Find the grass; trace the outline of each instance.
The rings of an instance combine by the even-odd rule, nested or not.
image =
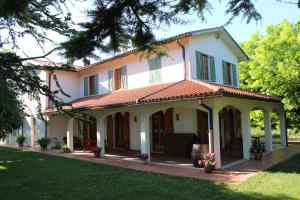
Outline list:
[[[140,199],[144,200],[151,199],[156,200],[166,199],[187,200],[192,199],[199,200],[203,199],[224,200],[274,200],[289,199],[293,200],[300,199],[300,155],[296,155],[291,159],[253,177],[239,185],[233,185],[210,181],[170,176],[159,174],[123,169],[106,165],[102,165],[59,157],[53,157],[48,155],[31,152],[20,151],[15,149],[0,147],[0,200],[11,199],[120,199]]]

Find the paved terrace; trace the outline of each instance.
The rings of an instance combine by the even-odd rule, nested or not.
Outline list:
[[[26,151],[32,151],[47,154],[52,156],[56,156],[63,157],[85,161],[101,164],[105,164],[123,168],[131,169],[141,171],[151,172],[177,176],[208,180],[225,182],[229,183],[238,184],[257,174],[259,172],[288,159],[294,155],[300,153],[300,145],[289,145],[289,148],[281,148],[270,153],[264,154],[262,161],[251,160],[245,161],[241,163],[225,169],[215,171],[211,174],[205,174],[203,169],[196,168],[175,166],[169,165],[163,165],[156,163],[152,163],[144,164],[134,159],[127,158],[117,159],[110,156],[106,156],[102,158],[95,158],[92,153],[84,152],[62,153],[57,150],[50,150],[43,152],[38,148],[33,149],[28,147],[22,148]],[[4,145],[8,147],[18,148],[17,146],[11,145]]]

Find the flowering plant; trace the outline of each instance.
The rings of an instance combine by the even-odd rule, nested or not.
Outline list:
[[[250,153],[255,154],[261,154],[266,152],[265,146],[259,142],[255,140],[252,144],[252,146],[250,148]]]
[[[137,156],[139,158],[142,160],[147,160],[148,158],[148,154],[146,153],[138,153]]]
[[[208,153],[204,155],[202,160],[199,161],[198,164],[204,166],[204,167],[208,167],[210,166],[215,167],[216,164],[215,159],[215,153]]]

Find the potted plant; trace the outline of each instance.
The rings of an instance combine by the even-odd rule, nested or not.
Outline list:
[[[265,146],[258,141],[259,140],[254,140],[254,142],[253,142],[251,147],[250,148],[250,152],[253,156],[255,160],[261,160],[262,158],[262,154],[266,152]]]
[[[100,156],[102,148],[97,146],[93,148],[93,150],[95,158],[100,158]]]
[[[139,153],[138,152],[137,157],[142,160],[144,164],[146,164],[148,159],[148,154],[146,153]]]
[[[51,140],[50,138],[44,137],[39,139],[38,138],[37,143],[41,146],[41,150],[44,151],[48,150],[47,149],[47,146],[50,144]]]
[[[72,151],[68,148],[67,144],[64,144],[61,148],[61,152],[64,153],[69,153]]]
[[[199,164],[199,165],[203,165],[205,173],[212,173],[212,172],[215,168],[216,163],[215,160],[215,154],[213,153],[206,153],[208,154],[204,154],[203,158]]]
[[[22,134],[23,135],[18,135],[16,139],[17,144],[18,142],[19,147],[23,147],[23,145],[25,141],[26,137]]]

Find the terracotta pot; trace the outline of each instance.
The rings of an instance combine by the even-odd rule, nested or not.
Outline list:
[[[21,148],[24,146],[23,143],[20,143],[19,146]]]
[[[214,166],[210,165],[206,167],[205,165],[204,168],[205,173],[212,173],[212,172],[214,168]]]
[[[262,158],[262,153],[253,153],[254,159],[257,160],[261,160]]]
[[[47,146],[41,146],[41,150],[44,151],[46,151],[47,150]]]

